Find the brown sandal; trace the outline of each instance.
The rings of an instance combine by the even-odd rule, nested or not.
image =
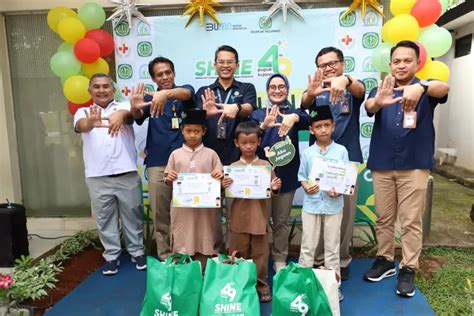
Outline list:
[[[260,291],[258,292],[259,300],[262,303],[266,303],[272,301],[272,295],[270,293],[266,292],[260,292]]]

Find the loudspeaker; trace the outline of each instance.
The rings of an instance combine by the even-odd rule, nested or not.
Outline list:
[[[28,245],[28,235],[26,223],[26,214],[24,206],[20,204],[9,203],[7,204],[0,204],[0,267],[10,267],[14,265],[14,261],[22,255],[26,256],[29,254]]]

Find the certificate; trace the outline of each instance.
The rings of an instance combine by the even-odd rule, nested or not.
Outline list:
[[[266,165],[264,166],[224,166],[224,174],[233,180],[232,184],[227,188],[225,190],[225,196],[233,198],[254,199],[266,199],[271,197],[271,190],[270,186],[271,180],[271,165]]]
[[[313,159],[313,163],[309,178],[308,185],[311,186],[318,182],[320,191],[331,191],[333,187],[338,194],[353,195],[357,178],[359,163],[355,162],[337,160],[318,157],[314,156]]]
[[[173,182],[173,191],[172,206],[175,207],[198,208],[220,208],[221,204],[221,181],[216,179],[212,178],[210,173],[178,173],[178,177],[176,181]]]

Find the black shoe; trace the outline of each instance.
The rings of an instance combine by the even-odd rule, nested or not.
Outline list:
[[[344,281],[348,280],[350,277],[350,272],[349,267],[341,267],[340,270],[341,276],[341,280]]]
[[[384,278],[392,276],[396,274],[396,271],[394,263],[395,262],[389,261],[384,257],[377,257],[377,258],[370,269],[364,274],[364,279],[369,281],[376,282],[380,281]]]
[[[397,291],[396,291],[398,295],[406,297],[413,297],[415,294],[415,271],[411,268],[405,266],[400,269],[399,272],[397,286]]]

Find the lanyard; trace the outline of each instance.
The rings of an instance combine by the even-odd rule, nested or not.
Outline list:
[[[219,103],[228,104],[230,96],[231,96],[233,89],[230,89],[226,96],[226,98],[224,102],[222,102],[222,98],[219,88],[217,91],[219,102]]]

